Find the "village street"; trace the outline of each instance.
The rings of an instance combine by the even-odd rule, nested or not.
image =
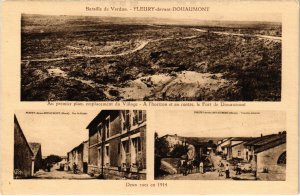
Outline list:
[[[219,176],[218,171],[208,172],[202,174],[198,173],[189,174],[186,176],[185,176],[182,174],[166,175],[168,176],[159,177],[156,179],[171,180],[255,180],[253,174],[249,173],[243,173],[240,175],[236,175],[235,176],[236,172],[232,170],[230,170],[230,178],[226,179],[225,177],[225,173],[223,173],[223,176]]]
[[[40,170],[34,174],[34,178],[45,179],[95,179],[95,177],[91,177],[90,175],[83,173],[74,174],[73,171],[59,171],[57,166],[53,166],[50,171],[51,172],[43,171],[45,170]]]

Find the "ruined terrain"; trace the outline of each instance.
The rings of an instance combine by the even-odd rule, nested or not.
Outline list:
[[[232,25],[227,23],[215,25],[200,24],[160,23],[155,20],[144,20],[92,17],[58,16],[22,15],[21,28],[21,101],[30,101],[62,100],[75,101],[102,101],[133,100],[140,101],[144,100],[155,101],[169,100],[190,101],[280,101],[281,95],[281,25],[276,23],[264,23],[252,22]]]

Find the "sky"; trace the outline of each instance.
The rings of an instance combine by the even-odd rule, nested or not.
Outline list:
[[[259,112],[254,112],[245,114],[245,112],[234,112],[229,114],[219,113],[212,113],[212,111],[192,111],[185,110],[181,111],[155,111],[152,117],[148,115],[152,120],[153,124],[148,124],[148,129],[158,132],[159,137],[168,134],[177,134],[181,136],[200,137],[235,137],[239,136],[256,137],[262,133],[264,135],[275,133],[286,130],[285,124],[285,113],[277,111]],[[55,154],[61,156],[66,156],[68,152],[78,145],[82,142],[88,139],[88,131],[86,128],[90,121],[101,111],[95,110],[83,112],[86,114],[72,114],[72,111],[68,111],[69,115],[61,113],[65,111],[44,111],[33,110],[34,114],[29,114],[24,111],[17,111],[16,116],[28,142],[36,142],[41,143],[43,156],[47,156],[51,154]],[[39,112],[60,112],[60,114],[36,114]]]
[[[176,134],[181,136],[194,137],[236,137],[240,136],[251,137],[258,137],[256,136],[271,134],[286,130],[285,124],[285,113],[276,111],[262,112],[255,112],[251,114],[247,114],[235,111],[233,114],[214,114],[210,112],[206,113],[199,111],[182,111],[178,112],[170,111],[155,111],[154,129],[160,137],[166,134]]]
[[[157,22],[159,23],[159,18],[166,20],[174,21],[179,20],[179,21],[183,20],[186,22],[191,21],[189,22],[214,21],[253,21],[276,22],[281,22],[282,20],[282,16],[281,14],[273,13],[250,13],[252,14],[246,13],[240,13],[236,14],[230,13],[224,13],[220,14],[212,13],[208,13],[200,15],[201,16],[193,14],[195,13],[175,14],[173,13],[171,16],[170,14],[164,15],[159,13],[157,14],[156,12],[151,14],[145,13],[137,15],[131,12],[127,12],[130,14],[118,15],[113,14],[107,15],[99,15],[88,12],[87,13],[79,14],[64,14],[63,15],[80,16],[99,16],[99,18],[104,17],[119,17],[120,19],[125,18],[130,18],[134,17],[138,19],[147,18],[151,18]],[[44,14],[47,15],[62,15],[62,14],[55,14],[49,13],[51,14]]]
[[[228,12],[224,11],[220,13],[219,10],[212,12],[185,12],[181,11],[173,12],[161,12],[157,11],[149,12],[138,12],[132,11],[133,6],[128,6],[128,11],[122,12],[113,12],[109,11],[109,12],[86,11],[82,10],[69,13],[64,10],[48,10],[44,11],[40,10],[30,10],[30,12],[24,12],[24,14],[29,14],[52,15],[59,15],[82,16],[90,16],[109,17],[130,18],[139,18],[137,19],[146,18],[152,18],[159,23],[161,18],[164,21],[169,19],[174,21],[179,20],[183,20],[186,22],[191,21],[189,22],[206,21],[253,21],[276,22],[282,22],[282,15],[278,12],[272,12],[260,11],[254,12],[256,11],[246,12]],[[167,6],[167,8],[171,8],[174,6]],[[91,7],[98,7],[96,6],[88,6]],[[193,7],[198,7],[196,6],[190,6]],[[104,7],[103,5],[99,7]],[[173,7],[178,7],[177,5]]]
[[[23,111],[18,111],[15,113],[21,127],[26,138],[28,142],[36,142],[41,143],[42,147],[42,156],[47,156],[51,154],[62,156],[66,156],[68,152],[78,145],[82,142],[88,140],[88,131],[86,128],[89,123],[100,111],[90,111],[84,112],[87,114],[73,114],[69,110],[69,115],[61,114],[65,111],[47,111],[43,110],[43,111],[34,110],[29,112],[35,112],[35,114],[27,114]],[[36,114],[38,112],[62,112],[59,114]]]

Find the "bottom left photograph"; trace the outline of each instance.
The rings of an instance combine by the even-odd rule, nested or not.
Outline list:
[[[145,180],[147,175],[146,160],[146,134],[147,116],[145,110],[108,110],[88,111],[84,112],[80,111],[25,111],[15,111],[14,118],[14,158],[13,179],[75,179],[130,180]]]

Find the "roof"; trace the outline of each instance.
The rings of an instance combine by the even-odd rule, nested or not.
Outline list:
[[[239,145],[242,144],[244,145],[245,142],[242,141],[242,142],[231,145],[230,143],[222,147],[222,148],[227,147],[234,147]]]
[[[286,135],[282,135],[282,137],[277,138],[277,139],[263,145],[255,149],[255,153],[259,153],[275,147],[283,144],[286,143]]]
[[[258,146],[266,144],[275,140],[279,138],[280,137],[282,137],[278,134],[270,134],[272,135],[261,136],[263,137],[254,138],[254,139],[249,141],[244,144],[247,146]]]
[[[232,141],[250,141],[256,138],[250,137],[235,137],[230,140]]]
[[[221,145],[222,144],[232,138],[230,137],[226,138],[225,138],[221,140],[220,141],[222,142],[216,145]]]
[[[29,145],[33,153],[34,158],[35,158],[38,152],[41,148],[41,144],[39,143],[31,143],[33,142],[29,143]]]
[[[77,146],[73,148],[70,152],[77,150],[80,148],[84,146],[84,144],[88,142],[88,140],[87,140],[85,141],[84,141]],[[69,153],[69,152],[68,151],[68,153]]]
[[[230,137],[226,138],[220,141],[222,142],[216,145],[219,146],[221,145],[229,140],[234,141],[244,141],[242,142],[250,141],[254,139],[253,137]],[[230,144],[227,144],[224,146],[221,147],[229,147],[230,145]],[[232,147],[236,145],[232,145],[230,146]]]
[[[277,140],[283,137],[283,135],[274,135],[274,136],[266,138],[262,140],[261,140],[254,144],[255,146],[259,146],[264,145]],[[285,136],[284,137],[285,139]]]
[[[222,148],[226,148],[231,146],[231,144],[227,144],[223,146],[222,147]]]
[[[90,122],[86,128],[86,129],[90,129],[91,127],[96,126],[100,123],[101,120],[106,118],[109,115],[113,114],[117,114],[120,110],[101,110],[97,116]]]

